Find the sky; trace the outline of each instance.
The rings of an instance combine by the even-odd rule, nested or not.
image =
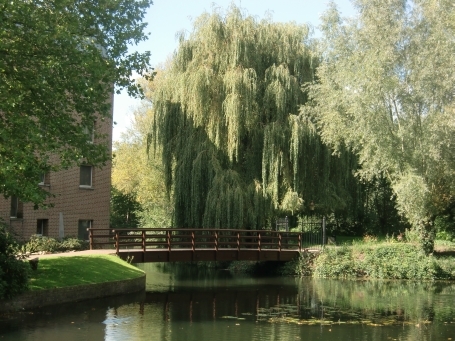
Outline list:
[[[212,12],[213,8],[227,9],[233,3],[244,10],[247,14],[258,18],[258,20],[271,16],[272,20],[276,22],[289,22],[293,21],[299,24],[310,24],[316,28],[319,24],[319,18],[327,7],[329,1],[323,0],[153,0],[153,4],[148,10],[144,20],[148,25],[145,32],[150,32],[149,40],[136,46],[130,46],[130,52],[137,51],[142,52],[151,51],[151,63],[152,67],[164,62],[178,47],[176,34],[184,30],[191,33],[193,20],[205,12]],[[118,141],[122,134],[130,126],[133,116],[134,109],[138,107],[140,103],[138,99],[131,98],[124,91],[122,93],[114,96],[114,119],[113,140]],[[343,16],[352,16],[354,12],[350,0],[334,0]]]

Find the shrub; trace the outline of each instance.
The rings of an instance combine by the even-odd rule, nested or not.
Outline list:
[[[55,239],[50,237],[40,236],[33,235],[23,248],[24,251],[29,253],[40,252],[55,252],[76,251],[85,250],[89,248],[88,242],[72,237],[66,237],[59,241]]]
[[[16,254],[18,249],[18,245],[4,223],[0,222],[0,299],[10,298],[15,296],[26,290],[28,286],[29,265],[25,262],[16,258]]]
[[[281,275],[288,276],[294,276],[305,277],[313,275],[314,266],[314,262],[317,257],[316,253],[302,252],[298,258],[284,264],[280,271]]]
[[[434,226],[436,233],[436,239],[443,240],[451,241],[455,239],[454,232],[454,224],[453,219],[451,216],[447,215],[442,215],[444,216],[438,216],[436,217],[434,222]]]
[[[89,244],[87,241],[78,239],[73,237],[64,237],[60,243],[60,251],[80,251],[89,249]]]
[[[422,250],[418,245],[401,243],[397,244],[387,243],[389,244],[381,244],[375,247],[365,248],[363,252],[363,258],[359,264],[366,276],[371,278],[386,279],[434,279],[436,274],[436,269],[433,257],[425,255]]]
[[[344,278],[357,277],[360,272],[352,255],[351,248],[346,246],[341,247],[331,248],[326,248],[322,254],[318,257],[316,259],[314,263],[314,276],[324,278]]]
[[[53,252],[60,251],[60,244],[56,239],[48,237],[43,236],[39,236],[33,235],[30,239],[25,245],[25,251],[30,253],[39,252]]]
[[[440,262],[432,256],[425,255],[420,245],[405,243],[386,243],[376,244],[369,243],[365,244],[357,244],[351,247],[345,246],[341,248],[326,248],[322,254],[314,261],[314,276],[325,278],[344,278],[363,277],[379,279],[397,279],[430,280],[440,278],[450,278],[455,274],[455,270],[447,264]]]

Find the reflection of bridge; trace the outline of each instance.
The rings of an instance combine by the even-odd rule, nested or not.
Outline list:
[[[192,229],[188,228],[178,229],[163,228],[143,229],[97,229],[91,228],[89,231],[90,249],[105,245],[114,245],[117,253],[121,258],[130,260],[134,263],[151,262],[220,261],[244,260],[257,261],[288,261],[293,259],[301,252],[317,252],[322,248],[324,239],[322,233],[296,232],[287,232],[264,230],[205,229]]]
[[[146,304],[152,304],[161,305],[163,309],[163,318],[165,321],[174,320],[182,320],[189,319],[189,321],[211,318],[216,319],[218,318],[247,320],[265,321],[272,317],[286,316],[289,317],[300,318],[300,313],[309,310],[303,305],[307,302],[301,302],[300,295],[296,292],[270,288],[266,291],[252,290],[216,290],[218,291],[207,290],[203,292],[194,290],[190,292],[183,291],[162,293],[146,293],[146,301],[141,303],[139,308],[142,315]]]

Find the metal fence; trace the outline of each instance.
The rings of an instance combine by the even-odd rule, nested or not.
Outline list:
[[[302,235],[302,249],[315,250],[322,250],[326,244],[327,240],[326,235],[326,224],[324,216],[321,220],[313,220],[315,219],[304,221],[302,220],[299,225],[299,228]]]

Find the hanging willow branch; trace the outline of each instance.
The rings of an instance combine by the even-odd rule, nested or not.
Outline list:
[[[345,195],[352,184],[352,168],[355,164],[346,153],[337,158],[323,145],[311,122],[299,113],[299,107],[307,100],[301,85],[313,79],[315,61],[307,45],[308,28],[292,23],[284,24],[263,20],[259,22],[252,17],[243,15],[234,5],[225,13],[204,14],[195,21],[192,33],[188,37],[180,36],[180,44],[165,78],[154,93],[155,120],[152,134],[158,143],[163,145],[163,160],[165,167],[167,188],[174,191],[175,224],[179,227],[262,228],[270,223],[277,210],[290,205],[281,205],[288,192],[286,202],[292,203],[293,212],[312,200],[337,208],[347,204]]]

